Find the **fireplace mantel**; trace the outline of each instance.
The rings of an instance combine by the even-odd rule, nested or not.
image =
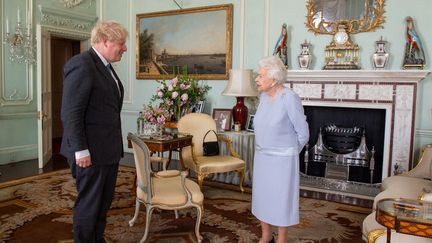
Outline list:
[[[337,81],[341,82],[346,81],[358,81],[383,82],[387,81],[396,82],[402,82],[406,83],[413,82],[418,83],[428,75],[432,71],[416,70],[288,70],[288,81],[297,81],[320,82],[324,80],[329,81]]]
[[[383,169],[382,179],[393,174],[396,164],[401,171],[409,170],[412,166],[413,147],[415,124],[415,117],[417,94],[417,86],[420,81],[430,74],[431,71],[415,70],[308,70],[289,70],[287,77],[287,85],[295,91],[302,99],[304,105],[319,106],[373,108],[386,110],[386,120]]]

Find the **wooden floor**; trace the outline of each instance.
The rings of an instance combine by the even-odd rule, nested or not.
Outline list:
[[[52,171],[69,168],[65,158],[58,154],[54,154],[51,160],[45,165],[43,169],[38,169],[38,164],[37,160],[33,160],[18,162],[0,166],[0,183],[29,176],[35,175]],[[339,194],[334,194],[322,192],[304,190],[300,190],[300,195],[303,197],[313,198],[318,199],[331,201],[353,205],[369,208],[372,208],[373,202],[372,200],[363,199]],[[133,155],[129,153],[125,153],[125,156],[120,162],[121,165],[132,166],[134,167]]]

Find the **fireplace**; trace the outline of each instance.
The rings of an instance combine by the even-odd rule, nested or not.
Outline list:
[[[316,134],[321,123],[331,122],[335,113],[342,120],[333,122],[340,125],[348,124],[350,126],[366,126],[366,131],[370,136],[366,135],[368,148],[375,147],[375,170],[373,182],[378,184],[383,179],[395,173],[409,170],[412,166],[416,103],[417,84],[429,73],[425,71],[415,70],[411,71],[363,70],[292,70],[288,72],[286,85],[294,90],[302,99],[308,121],[311,127],[310,141],[311,147],[317,138]],[[300,168],[304,171],[303,162]],[[366,181],[363,178],[356,181]],[[359,120],[358,124],[352,123]]]
[[[305,150],[303,150],[300,159],[300,170],[309,175],[325,177],[330,167],[338,166],[341,170],[346,168],[347,180],[366,183],[381,183],[383,161],[386,119],[386,109],[359,108],[339,107],[317,106],[304,106],[305,114],[306,115],[310,130],[308,163],[307,170],[304,156]],[[342,161],[336,164],[336,160],[325,163],[315,161],[322,161],[319,159],[314,161],[311,151],[314,145],[316,145],[321,129],[330,127],[337,127],[332,130],[352,131],[353,136],[356,140],[353,145],[346,145],[349,147],[356,147],[345,152],[340,149],[333,149],[335,153],[342,155],[357,149],[360,145],[363,134],[368,152],[374,150],[373,159],[373,178],[371,182],[371,172],[369,164],[369,160],[360,163],[350,163],[348,160],[345,165]],[[349,139],[349,131],[341,134],[340,138],[332,138],[334,144],[338,140]],[[326,131],[321,131],[324,136],[324,145],[331,150],[331,141],[326,141]],[[340,141],[342,147],[350,141]]]

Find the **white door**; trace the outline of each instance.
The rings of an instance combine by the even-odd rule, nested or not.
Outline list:
[[[51,79],[51,73],[50,69],[51,65],[51,37],[49,32],[42,29],[40,25],[37,25],[37,75],[38,73],[37,84],[38,128],[38,161],[39,169],[42,169],[47,162],[51,159],[52,155],[52,111],[51,102],[52,98]]]

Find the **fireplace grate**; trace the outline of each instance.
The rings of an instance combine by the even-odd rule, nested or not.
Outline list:
[[[305,171],[307,175],[308,162],[326,163],[325,177],[327,178],[344,179],[349,180],[349,167],[352,166],[369,167],[370,171],[370,180],[372,184],[374,165],[374,154],[375,152],[373,146],[371,151],[367,148],[365,136],[365,129],[361,127],[356,127],[356,126],[348,128],[338,126],[334,124],[330,124],[320,128],[318,136],[317,142],[310,150],[307,144],[304,160],[305,164]]]

